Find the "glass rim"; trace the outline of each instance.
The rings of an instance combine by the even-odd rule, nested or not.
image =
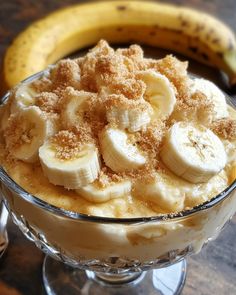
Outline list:
[[[71,219],[78,220],[93,222],[105,223],[118,224],[131,224],[151,222],[157,221],[161,222],[174,221],[188,217],[194,215],[199,212],[207,210],[215,206],[230,196],[231,192],[235,190],[236,186],[236,180],[235,180],[221,192],[214,197],[209,200],[190,209],[183,210],[179,212],[173,213],[168,213],[145,217],[124,218],[108,217],[90,215],[64,209],[48,203],[47,202],[32,194],[31,194],[25,190],[12,179],[7,173],[1,165],[0,167],[0,181],[5,185],[11,190],[12,190],[26,201],[33,204],[42,209],[49,211],[54,214],[59,216],[64,217]],[[47,69],[29,77],[18,84],[30,82],[44,75],[49,71]],[[12,91],[8,91],[0,100],[0,105],[4,104],[7,100]],[[236,109],[236,105],[234,104],[232,99],[226,94],[225,94],[227,102],[229,105]]]

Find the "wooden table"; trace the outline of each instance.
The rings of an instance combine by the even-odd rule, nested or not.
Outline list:
[[[202,250],[200,254],[188,258],[188,269],[186,285],[182,293],[184,295],[236,295],[236,215],[217,239]],[[15,226],[10,221],[8,229],[10,240],[10,244],[6,253],[0,263],[0,295],[45,295],[45,293],[42,281],[41,268],[44,255],[31,242],[27,241]],[[56,8],[80,2],[77,0],[65,0],[61,1],[53,0],[49,1],[45,0],[38,1],[30,0],[0,0],[0,56],[3,57],[4,51],[16,35],[31,22],[43,16]],[[176,0],[174,1],[164,1],[180,4],[184,4],[207,11],[214,14],[223,20],[236,31],[236,0],[214,0],[210,1],[198,0]],[[200,67],[195,62],[190,62],[190,67],[193,72],[197,72],[213,80],[230,93],[222,81],[221,76],[216,70],[209,69],[206,67]],[[152,49],[147,49],[146,54],[152,54]]]

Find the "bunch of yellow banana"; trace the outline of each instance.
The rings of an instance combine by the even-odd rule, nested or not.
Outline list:
[[[112,43],[119,43],[123,42],[144,44],[168,49],[185,55],[223,70],[228,76],[231,84],[236,84],[236,40],[232,31],[220,21],[209,15],[192,9],[159,3],[142,1],[109,1],[107,2],[98,2],[76,5],[57,11],[34,23],[18,36],[6,52],[3,74],[5,85],[11,87],[28,76],[45,68],[59,59],[81,48],[92,45],[102,38]]]

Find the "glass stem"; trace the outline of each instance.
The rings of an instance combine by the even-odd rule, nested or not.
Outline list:
[[[92,279],[102,284],[117,285],[132,283],[136,282],[137,281],[141,281],[145,274],[144,272],[125,273],[121,274],[112,274],[97,272],[90,271],[86,271],[88,278]]]

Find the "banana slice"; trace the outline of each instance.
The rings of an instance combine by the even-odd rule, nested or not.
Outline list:
[[[119,129],[128,129],[129,132],[135,132],[144,129],[149,123],[151,119],[152,109],[149,103],[142,99],[138,101],[130,100],[126,98],[121,96],[113,95],[111,100],[109,102],[109,106],[107,106],[106,114],[108,122],[116,124]]]
[[[52,184],[57,185],[61,185],[68,189],[75,189],[93,182],[98,176],[100,169],[99,157],[97,149],[93,144],[88,144],[84,145],[82,149],[78,152],[72,158],[68,159],[62,159],[56,156],[57,148],[51,141],[46,141],[44,145],[40,147],[39,152],[39,156],[42,168],[45,175]]]
[[[213,105],[213,113],[211,113],[211,117],[208,121],[212,122],[213,121],[219,119],[224,118],[229,116],[228,109],[224,93],[213,83],[211,81],[201,78],[196,78],[192,80],[191,90],[193,94],[195,92],[200,90]],[[204,112],[202,115],[202,121],[206,121],[206,118],[203,118],[206,114]]]
[[[51,121],[46,119],[42,111],[38,107],[34,106],[30,106],[30,107],[23,109],[19,112],[11,115],[6,128],[4,132],[4,136],[6,141],[6,147],[14,157],[20,160],[31,163],[36,161],[38,158],[38,153],[39,147],[43,144],[45,140],[55,132],[55,129]]]
[[[64,110],[62,113],[62,119],[64,124],[67,128],[78,125],[82,122],[83,118],[83,114],[85,110],[85,103],[93,94],[90,93],[85,91],[80,91],[76,90],[72,87],[67,87],[64,95],[65,95],[66,99],[65,103]]]
[[[98,203],[100,203],[108,201],[112,199],[123,197],[129,195],[131,191],[131,182],[127,180],[128,181],[117,182],[119,183],[113,183],[103,188],[99,187],[94,183],[88,185],[80,188],[76,190],[77,193],[87,200],[91,202]]]
[[[236,148],[235,150],[236,144],[236,140],[221,139],[223,144],[224,144],[224,146],[227,156],[227,164],[236,165]]]
[[[146,158],[144,157],[136,146],[128,142],[128,138],[127,134],[123,131],[118,129],[112,128],[105,128],[102,133],[100,137],[100,142],[102,154],[104,160],[107,166],[116,172],[128,171],[134,169],[138,168],[145,164]]]
[[[168,168],[177,175],[193,183],[207,182],[210,178],[221,171],[225,167],[227,160],[227,156],[222,142],[212,131],[201,125],[192,126],[192,124],[184,122],[178,122],[171,127],[166,138],[160,154],[163,161]]]
[[[151,119],[148,111],[145,111],[141,112],[140,110],[136,109],[121,109],[116,107],[112,107],[107,114],[107,119],[109,123],[113,123],[113,122],[117,124],[118,128],[123,129],[128,129],[129,132],[134,132],[139,131],[143,129],[149,124],[150,120]]]
[[[186,192],[185,197],[185,207],[191,208],[207,201],[214,197],[224,190],[228,185],[228,177],[225,171],[223,169],[221,172],[214,176],[207,182],[206,183],[192,184],[190,186],[186,186],[185,191]]]
[[[14,95],[14,99],[12,100],[11,107],[11,113],[14,113],[23,109],[27,107],[31,106],[35,104],[35,97],[37,94],[37,92],[31,87],[33,86],[28,83],[22,83],[16,88],[13,94]]]
[[[158,208],[160,208],[166,212],[174,212],[183,210],[184,206],[185,196],[184,184],[184,180],[181,180],[171,173],[166,174],[164,173],[156,173],[155,177],[152,182],[136,182],[134,189],[134,195],[150,202],[150,201],[154,203]]]
[[[154,110],[154,117],[161,119],[166,119],[173,111],[176,101],[175,91],[173,86],[166,76],[163,75],[152,70],[148,70],[146,71],[142,71],[138,73],[138,78],[142,79],[146,85],[145,98],[148,102],[149,101]]]

